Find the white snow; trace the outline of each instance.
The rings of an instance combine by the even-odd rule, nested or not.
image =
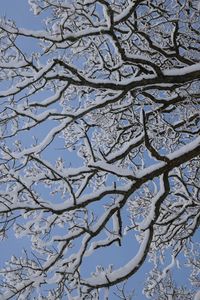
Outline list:
[[[156,204],[158,200],[159,202],[160,197],[165,193],[164,183],[163,180],[163,176],[161,176],[160,179],[160,190],[156,195],[151,201],[151,206],[150,211],[147,217],[139,224],[139,228],[142,230],[144,230],[148,228],[151,223],[152,220],[154,220],[155,214]]]
[[[142,142],[142,141],[144,137],[144,133],[141,133],[137,138],[133,139],[132,139],[128,142],[124,143],[124,144],[121,148],[121,149],[107,156],[107,160],[110,161],[122,155],[130,148],[139,143]]]
[[[89,278],[85,280],[87,283],[93,286],[106,284],[108,281],[109,279],[109,282],[112,282],[120,278],[126,277],[127,275],[135,271],[133,270],[138,267],[138,266],[142,261],[145,255],[145,252],[149,242],[149,240],[151,237],[150,230],[146,230],[144,234],[144,237],[139,249],[138,252],[133,259],[132,259],[126,264],[122,267],[106,275],[106,276],[103,274],[99,276],[97,277],[99,278],[93,277]]]
[[[169,76],[179,76],[186,75],[193,72],[198,71],[200,71],[200,63],[196,63],[198,64],[193,64],[193,65],[181,68],[175,68],[167,70],[164,70],[163,73],[164,75]]]
[[[112,164],[109,164],[105,162],[101,161],[97,162],[93,162],[88,165],[88,167],[93,167],[99,169],[103,171],[105,171],[109,172],[118,176],[125,177],[133,177],[133,172],[130,171],[126,169],[118,167]]]
[[[130,10],[133,6],[135,1],[131,1],[131,3],[126,7],[128,8],[124,9],[121,13],[114,17],[114,22],[120,22],[123,18],[127,17],[126,16],[130,11]]]
[[[197,137],[195,140],[177,150],[172,153],[167,155],[166,157],[170,160],[173,160],[179,157],[184,156],[184,154],[186,154],[196,149],[196,148],[200,146],[200,137]],[[137,173],[137,178],[141,178],[145,176],[149,176],[147,175],[150,174],[155,171],[158,170],[167,164],[166,162],[160,162],[158,163],[153,165],[146,168],[145,168]]]
[[[200,300],[200,290],[198,291],[197,292],[194,297],[194,300]]]

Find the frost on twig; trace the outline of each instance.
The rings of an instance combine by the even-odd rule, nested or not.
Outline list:
[[[199,159],[200,149],[199,126],[199,84],[200,72],[199,49],[199,9],[196,1],[100,0],[77,1],[43,0],[27,0],[36,23],[44,25],[38,30],[17,27],[14,21],[4,18],[0,19],[0,82],[0,236],[3,241],[14,233],[20,244],[26,239],[25,247],[7,258],[0,272],[0,299],[106,299],[116,294],[123,299],[131,299],[130,284],[134,290],[136,298],[140,292],[136,280],[139,270],[145,275],[144,295],[158,299],[190,299],[199,297],[199,260],[198,247],[194,242],[198,231],[200,218],[199,179]],[[174,270],[184,275],[185,263],[191,272],[187,286],[182,288],[173,278]],[[151,264],[152,270],[146,275],[147,261]],[[28,45],[26,53],[23,45]]]

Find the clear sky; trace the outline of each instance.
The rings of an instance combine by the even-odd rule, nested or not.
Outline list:
[[[41,24],[39,24],[39,18],[36,16],[34,16],[29,7],[28,0],[1,0],[0,7],[0,15],[5,17],[9,19],[15,20],[17,25],[25,27],[29,29],[35,29],[40,28]]]

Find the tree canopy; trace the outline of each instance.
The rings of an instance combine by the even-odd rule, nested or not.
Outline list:
[[[196,235],[200,221],[199,169],[200,139],[199,134],[200,64],[199,57],[200,21],[198,1],[176,0],[29,0],[30,8],[38,21],[43,19],[43,27],[39,30],[18,28],[14,21],[4,18],[0,19],[0,96],[1,100],[0,119],[1,126],[0,145],[0,234],[2,239],[9,237],[12,229],[19,238],[26,236],[30,239],[31,246],[24,250],[20,257],[13,255],[1,271],[1,299],[98,299],[109,298],[110,289],[130,280],[148,259],[154,265],[144,286],[144,294],[153,299],[193,299],[199,286],[200,255]],[[131,235],[132,239],[133,257],[126,263],[119,266],[112,265],[102,266],[96,260],[92,274],[86,274],[84,262],[90,260],[96,252],[106,256],[110,248],[114,251],[123,246],[126,235]],[[191,273],[190,278],[193,288],[188,290],[177,286],[171,274],[173,266],[178,265],[179,257],[189,266]],[[127,299],[122,288],[117,288],[122,292],[121,299]]]

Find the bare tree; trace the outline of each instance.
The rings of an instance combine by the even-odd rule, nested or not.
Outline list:
[[[193,236],[197,231],[200,219],[199,168],[200,141],[199,132],[199,80],[200,76],[199,45],[200,22],[198,1],[176,0],[29,0],[30,8],[40,21],[45,12],[43,29],[37,31],[18,28],[13,21],[2,18],[0,22],[1,133],[0,192],[1,237],[5,238],[13,228],[17,237],[29,236],[33,247],[25,250],[21,257],[13,256],[1,272],[1,299],[99,299],[103,289],[107,296],[109,288],[130,279],[142,266],[147,259],[155,264],[144,290],[147,296],[154,297],[172,267],[177,264],[179,255],[185,255],[187,263],[191,266],[194,289],[191,298],[199,284],[198,279],[199,260],[196,253],[191,260],[189,249],[193,248]],[[137,238],[130,247],[139,247],[132,259],[118,269],[114,266],[102,267],[97,265],[92,274],[86,276],[83,263],[99,250],[105,256],[109,247],[122,246],[126,232]],[[165,263],[165,255],[170,252],[172,259],[171,264]],[[26,53],[23,49],[26,42],[30,48]],[[162,290],[165,295],[169,295],[168,291]],[[162,271],[158,268],[162,261]]]

